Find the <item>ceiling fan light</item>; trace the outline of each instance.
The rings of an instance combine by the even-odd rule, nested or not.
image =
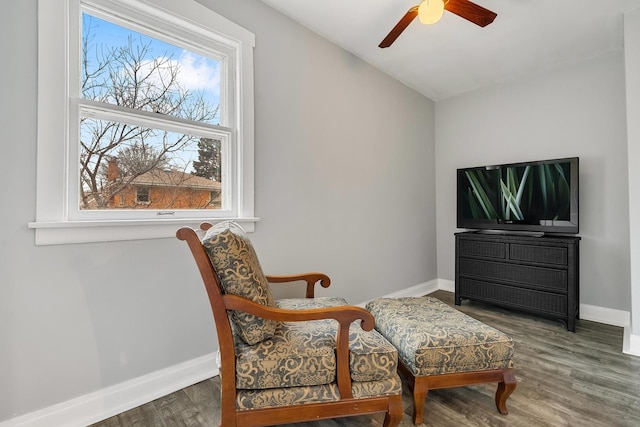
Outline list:
[[[444,0],[423,0],[419,7],[418,11],[418,15],[419,19],[422,24],[432,24],[438,22],[441,18],[443,14],[444,10]]]

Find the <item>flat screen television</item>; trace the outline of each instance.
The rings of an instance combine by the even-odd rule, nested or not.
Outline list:
[[[457,227],[466,229],[511,232],[576,234],[579,230],[578,188],[579,174],[579,158],[568,158],[457,169]]]

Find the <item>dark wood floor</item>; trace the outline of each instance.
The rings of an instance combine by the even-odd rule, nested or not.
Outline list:
[[[508,401],[509,416],[500,415],[493,404],[495,385],[481,385],[434,391],[429,393],[425,407],[425,424],[429,426],[550,426],[592,426],[596,427],[640,426],[640,358],[621,354],[623,334],[622,328],[582,320],[578,321],[575,334],[568,332],[562,323],[464,300],[459,310],[510,335],[515,341],[515,364],[518,387]],[[154,426],[217,426],[219,418],[219,377],[215,377],[93,425],[97,427]],[[381,426],[382,415],[355,417],[292,425],[298,427]],[[404,391],[405,416],[401,426],[411,426],[411,401],[405,384]],[[453,296],[450,292],[439,291],[430,294],[453,306]]]

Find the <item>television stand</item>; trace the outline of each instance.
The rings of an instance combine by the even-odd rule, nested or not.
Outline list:
[[[562,320],[571,332],[575,332],[575,322],[579,314],[579,236],[539,236],[469,232],[455,233],[455,304],[460,306],[462,299],[476,300],[512,309],[520,310],[546,317]]]

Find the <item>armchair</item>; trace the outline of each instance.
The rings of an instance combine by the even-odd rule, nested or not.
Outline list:
[[[384,427],[394,427],[402,420],[401,381],[397,373],[397,350],[375,330],[373,316],[363,308],[348,305],[343,298],[328,297],[314,298],[314,288],[317,283],[326,288],[331,284],[329,278],[320,272],[291,276],[264,276],[250,240],[242,228],[231,220],[214,225],[204,222],[198,231],[185,226],[177,231],[177,238],[187,242],[200,272],[207,292],[217,331],[220,353],[221,399],[221,426],[262,426],[384,412]],[[298,298],[275,300],[270,292],[269,283],[301,282],[306,282],[306,298]]]

